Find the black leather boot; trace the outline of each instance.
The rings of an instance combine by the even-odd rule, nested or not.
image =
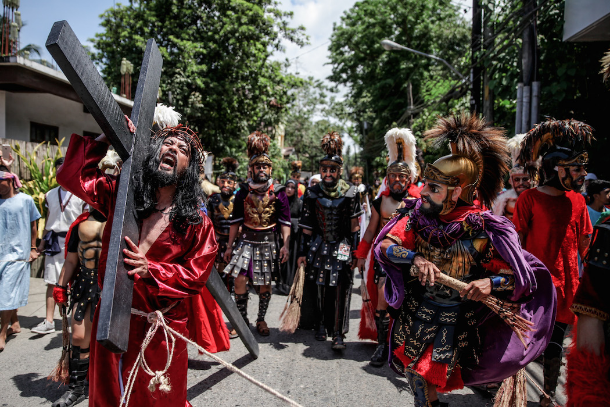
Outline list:
[[[326,329],[323,323],[320,323],[318,327],[317,331],[315,334],[315,339],[318,341],[325,341],[327,340],[327,336]]]
[[[249,325],[249,321],[247,315],[247,310],[249,295],[247,292],[244,294],[235,294],[235,301],[238,309],[243,318],[247,325]]]
[[[370,365],[374,367],[381,367],[387,363],[388,357],[388,346],[387,342],[389,325],[390,319],[386,310],[379,311],[379,316],[375,316],[375,320],[377,328],[378,344],[376,349],[370,360]]]
[[[269,336],[270,332],[268,327],[264,319],[268,308],[271,296],[271,292],[265,292],[259,294],[259,309],[257,321],[256,325],[258,333],[263,336]]]
[[[543,360],[544,392],[552,398],[554,398],[560,372],[561,366],[561,357],[556,357],[548,358],[545,356]],[[542,395],[540,401],[540,407],[548,407],[553,404],[550,398],[548,398]]]
[[[59,399],[52,404],[52,407],[69,407],[77,404],[84,400],[87,396],[85,389],[85,382],[87,375],[89,364],[89,358],[84,359],[80,359],[80,355],[81,351],[80,347],[74,346],[72,348],[72,357],[69,362],[70,373],[69,384],[69,390],[64,393]],[[87,353],[90,349],[86,349]]]

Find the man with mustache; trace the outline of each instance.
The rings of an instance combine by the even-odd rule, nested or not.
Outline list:
[[[265,319],[271,296],[271,280],[279,282],[279,262],[288,262],[291,224],[290,209],[284,186],[274,183],[271,174],[273,164],[268,154],[270,140],[269,135],[256,131],[248,136],[247,149],[249,159],[249,178],[247,184],[240,189],[235,197],[233,213],[227,246],[223,257],[227,265],[224,271],[235,278],[235,301],[242,316],[248,325],[247,306],[249,298],[247,283],[250,279],[259,294],[259,308],[256,323],[257,332],[263,336],[268,336],[270,332]],[[240,236],[233,254],[233,244],[239,232]],[[282,238],[281,245],[279,239],[280,233]]]
[[[374,239],[385,225],[396,215],[396,211],[404,206],[403,199],[415,199],[420,196],[410,196],[408,192],[409,187],[417,178],[417,172],[415,164],[416,144],[415,138],[408,128],[393,128],[386,133],[385,141],[389,154],[389,163],[385,180],[385,187],[380,196],[372,202],[371,218],[363,238],[354,254],[357,259],[357,268],[363,276],[372,305],[376,309],[375,318],[376,332],[367,328],[366,320],[367,316],[366,311],[367,304],[363,301],[359,333],[359,338],[377,340],[378,345],[370,361],[370,365],[374,367],[381,367],[386,363],[388,356],[387,336],[390,322],[383,290],[385,285],[386,274],[377,261],[372,261],[371,245]]]
[[[522,192],[533,187],[532,180],[527,169],[517,161],[521,148],[521,143],[526,134],[520,134],[511,138],[507,143],[511,153],[512,165],[509,175],[509,183],[512,188],[500,194],[493,204],[493,213],[499,216],[504,216],[512,221],[514,209],[517,199]]]
[[[535,161],[542,156],[541,186],[522,192],[515,206],[513,221],[524,248],[542,261],[551,273],[557,294],[557,316],[551,342],[544,353],[543,367],[544,379],[544,390],[550,397],[554,396],[558,381],[562,359],[563,343],[567,326],[576,323],[576,317],[570,310],[579,282],[578,254],[584,259],[589,244],[592,227],[584,197],[580,193],[587,173],[585,167],[588,162],[588,154],[585,150],[586,145],[591,143],[593,129],[584,123],[573,120],[548,120],[535,127],[527,133],[519,159],[523,162]],[[551,398],[542,397],[540,405],[544,407],[552,404]]]
[[[417,407],[444,406],[438,399],[438,392],[448,392],[468,386],[501,381],[515,374],[542,352],[548,341],[555,306],[553,288],[549,273],[535,258],[521,248],[514,228],[506,218],[498,217],[474,204],[475,195],[486,207],[495,198],[509,169],[504,131],[487,125],[485,119],[464,114],[438,119],[437,126],[425,133],[427,139],[437,139],[437,147],[450,145],[451,153],[426,166],[423,176],[425,183],[419,200],[404,200],[405,206],[396,217],[385,226],[375,241],[375,256],[386,272],[385,296],[390,314],[394,319],[390,337],[390,366],[409,380]],[[502,300],[517,304],[512,307],[514,313],[532,321],[537,334],[527,339],[526,349],[503,318],[479,303],[491,294]],[[442,273],[467,284],[461,291],[436,283]],[[540,311],[549,309],[548,315]]]
[[[126,237],[127,248],[123,250],[125,263],[133,268],[127,272],[134,279],[132,309],[148,314],[160,311],[169,327],[186,336],[194,335],[189,330],[190,314],[195,313],[200,321],[204,320],[206,331],[228,343],[227,332],[220,309],[212,299],[206,302],[207,307],[194,310],[189,298],[202,296],[216,256],[217,246],[212,223],[201,209],[205,199],[199,183],[199,175],[202,171],[205,154],[197,135],[186,127],[178,125],[173,127],[155,128],[149,147],[141,167],[133,169],[134,203],[136,215],[140,222],[140,240],[137,244]],[[168,355],[167,337],[159,330],[150,338],[145,335],[154,321],[132,313],[130,320],[128,349],[124,354],[115,354],[95,341],[91,341],[89,377],[90,406],[120,405],[130,375],[135,374],[130,400],[133,405],[162,406],[186,406],[188,355],[185,341],[177,339],[172,350],[173,357],[170,365],[166,367]],[[72,135],[65,160],[57,175],[58,183],[108,218],[107,223],[112,224],[118,189],[117,178],[101,172],[97,165],[107,152],[110,143],[104,135],[94,138]],[[151,371],[156,372],[158,379],[168,380],[170,384],[161,389],[151,386],[151,378],[146,371],[134,370],[143,344],[147,344],[142,355]],[[104,228],[98,271],[98,284],[103,285],[111,228]],[[95,312],[91,334],[92,339],[96,337],[99,313]],[[135,131],[132,123],[128,122],[131,133]]]
[[[323,138],[321,145],[326,154],[320,161],[321,182],[307,190],[303,198],[303,211],[299,225],[303,229],[297,262],[300,267],[303,263],[307,266],[302,306],[304,317],[301,321],[301,327],[316,328],[315,339],[319,341],[326,341],[327,335],[332,335],[332,349],[338,351],[346,348],[344,338],[349,329],[349,313],[355,261],[352,263],[352,251],[357,249],[360,238],[358,218],[362,213],[360,202],[355,186],[341,179],[343,163],[342,154],[342,140],[338,132],[328,132]]]

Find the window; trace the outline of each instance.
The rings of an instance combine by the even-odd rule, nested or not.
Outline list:
[[[57,144],[56,139],[60,138],[59,137],[59,129],[57,126],[53,126],[32,122],[30,122],[30,141],[38,143],[48,141],[52,144]]]

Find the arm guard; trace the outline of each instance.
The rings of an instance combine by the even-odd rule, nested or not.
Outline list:
[[[301,237],[299,246],[298,257],[302,257],[306,256],[309,252],[311,241],[312,236],[310,234],[302,233],[301,232]]]
[[[515,286],[515,281],[514,276],[503,274],[490,277],[491,282],[493,291],[503,291],[514,290]]]
[[[610,225],[607,224],[595,225],[591,246],[588,255],[588,263],[601,269],[610,270]]]
[[[396,264],[407,264],[411,265],[415,256],[417,255],[421,255],[421,253],[417,252],[410,251],[404,247],[396,244],[392,244],[394,245],[390,245],[386,251],[386,257],[392,262]]]

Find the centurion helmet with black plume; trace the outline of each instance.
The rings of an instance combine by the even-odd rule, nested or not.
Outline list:
[[[273,164],[268,154],[269,145],[271,141],[268,135],[259,131],[255,131],[248,136],[247,145],[247,152],[249,159],[249,166],[252,166],[256,164],[265,164],[271,166]]]
[[[342,150],[343,144],[340,134],[336,131],[331,131],[324,135],[321,143],[321,147],[326,154],[320,161],[320,165],[330,165],[339,167],[343,166],[342,154]]]
[[[223,173],[218,176],[218,179],[227,179],[233,181],[237,181],[237,176],[236,172],[239,164],[235,158],[231,157],[226,157],[222,159],[221,164],[225,169]]]
[[[581,187],[574,184],[568,169],[565,177],[560,177],[558,171],[560,167],[580,167],[588,165],[588,153],[585,149],[594,139],[592,134],[593,130],[588,124],[575,120],[564,120],[546,119],[548,120],[537,125],[527,133],[522,143],[519,158],[521,162],[535,161],[541,157],[542,159],[541,172],[536,168],[530,168],[530,176],[535,177],[539,174],[543,185],[551,186],[564,191],[577,190]]]
[[[389,159],[389,163],[387,169],[387,174],[393,173],[406,174],[412,184],[417,179],[418,173],[416,165],[416,141],[411,131],[407,128],[393,128],[386,133],[385,138],[385,142],[388,149]]]
[[[426,180],[448,185],[447,197],[443,203],[443,209],[441,215],[451,212],[458,203],[451,198],[455,188],[461,187],[460,199],[473,206],[476,192],[481,203],[489,208],[503,186],[503,180],[509,170],[509,154],[503,129],[487,125],[484,119],[467,113],[462,114],[438,119],[436,127],[427,131],[424,135],[426,140],[436,139],[437,148],[448,143],[452,154],[440,158],[432,164],[427,164],[424,174]]]

